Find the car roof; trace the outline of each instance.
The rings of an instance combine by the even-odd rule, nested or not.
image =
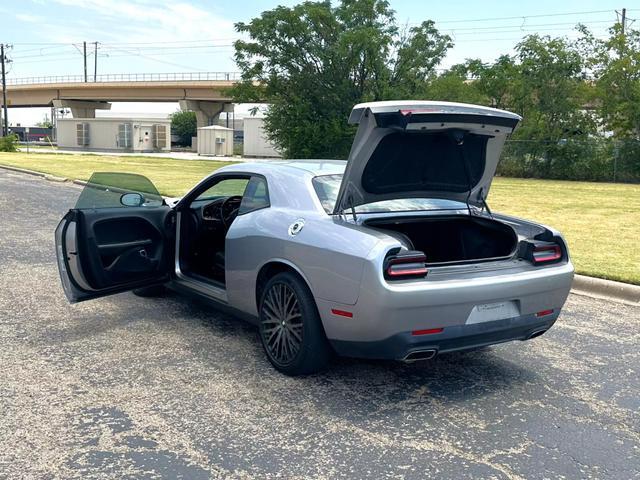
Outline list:
[[[346,160],[304,159],[302,160],[259,160],[235,164],[223,167],[217,172],[246,172],[267,175],[275,173],[287,174],[299,177],[301,173],[311,176],[343,174],[346,166]]]

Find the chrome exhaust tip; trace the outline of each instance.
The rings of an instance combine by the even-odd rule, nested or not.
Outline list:
[[[419,350],[411,352],[404,357],[402,361],[408,363],[425,360],[429,360],[434,358],[437,354],[437,349],[427,349],[425,350]]]
[[[540,329],[542,330],[537,330],[531,333],[527,338],[527,340],[530,340],[540,336],[547,332],[548,329]]]

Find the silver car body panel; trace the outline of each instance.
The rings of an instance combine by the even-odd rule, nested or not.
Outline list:
[[[536,267],[524,260],[512,259],[486,263],[433,268],[425,279],[392,283],[384,280],[382,263],[386,253],[393,248],[404,248],[401,240],[383,232],[366,227],[361,223],[375,214],[359,214],[357,220],[347,215],[328,215],[322,207],[311,182],[316,175],[340,174],[346,166],[343,161],[291,161],[280,162],[236,164],[222,168],[204,182],[221,175],[250,173],[264,176],[269,186],[271,207],[237,216],[226,236],[226,299],[217,294],[210,297],[252,316],[258,315],[256,291],[258,274],[265,265],[275,263],[288,265],[305,280],[315,299],[327,337],[332,341],[376,342],[399,333],[419,329],[464,326],[475,307],[512,301],[522,317],[534,315],[541,310],[553,309],[555,317],[566,300],[573,279],[573,267],[569,259],[554,266]],[[543,230],[543,226],[505,216],[503,220],[519,226],[526,235]],[[294,236],[289,233],[291,225],[300,220],[304,221],[304,227]],[[191,282],[175,265],[179,283]],[[352,318],[332,314],[334,309],[350,311]],[[437,215],[443,212],[411,212],[411,215]],[[462,209],[445,214],[470,215],[468,210]],[[193,288],[206,295],[205,290]],[[402,215],[398,212],[383,215]]]

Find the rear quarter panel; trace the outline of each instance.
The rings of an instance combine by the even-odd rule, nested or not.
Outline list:
[[[268,263],[274,261],[288,264],[304,278],[317,302],[321,299],[353,306],[358,299],[364,265],[368,254],[379,241],[379,236],[364,232],[340,220],[325,214],[307,211],[296,212],[291,209],[266,208],[237,217],[227,235],[226,244],[226,279],[228,300],[230,305],[252,315],[257,315],[256,294],[256,280],[261,268]],[[305,223],[303,229],[296,235],[289,235],[289,225],[302,218]]]

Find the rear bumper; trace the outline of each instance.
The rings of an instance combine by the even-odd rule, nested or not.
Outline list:
[[[345,305],[321,299],[316,299],[327,337],[340,351],[340,345],[377,344],[393,343],[395,338],[412,337],[411,332],[417,330],[442,328],[447,339],[473,332],[485,332],[489,325],[517,328],[522,325],[524,333],[516,331],[505,340],[526,337],[527,323],[537,327],[538,323],[550,320],[549,317],[536,317],[537,312],[553,310],[555,317],[563,306],[569,293],[573,277],[573,266],[568,262],[557,266],[533,269],[524,265],[519,269],[500,271],[472,272],[452,278],[439,278],[432,274],[423,280],[394,284],[385,283],[373,266],[364,272],[359,298],[355,305]],[[485,320],[471,319],[472,312],[480,307],[484,309],[502,303],[513,305],[512,311]],[[335,310],[350,312],[347,317],[333,314]],[[409,344],[423,340],[418,337],[405,340]]]
[[[354,341],[331,340],[332,346],[339,355],[352,357],[397,360],[406,359],[411,353],[428,350],[434,350],[436,354],[466,350],[516,340],[528,340],[532,335],[542,333],[550,328],[556,322],[559,312],[553,314],[539,318],[534,315],[528,315],[490,322],[470,325],[461,325],[444,328],[441,333],[426,335],[414,336],[409,332],[404,332],[393,335],[383,340],[362,342]]]

